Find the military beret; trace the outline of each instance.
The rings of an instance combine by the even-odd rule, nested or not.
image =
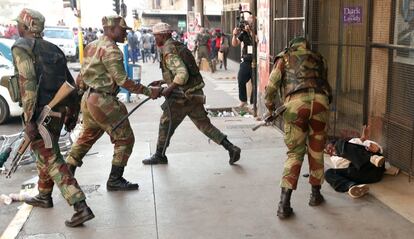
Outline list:
[[[123,28],[129,30],[133,29],[127,25],[124,18],[120,16],[116,15],[111,15],[113,16],[104,16],[102,19],[102,26],[105,27],[113,27],[117,25],[118,24]]]
[[[155,24],[152,29],[153,30],[153,34],[172,33],[170,32],[172,32],[171,27],[169,24],[162,22]]]

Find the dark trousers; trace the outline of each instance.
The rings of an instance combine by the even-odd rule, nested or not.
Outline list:
[[[245,61],[240,64],[240,68],[238,74],[238,80],[239,96],[239,100],[242,102],[247,102],[247,94],[246,83],[251,80],[252,74],[252,65],[251,67],[252,62],[250,61]],[[252,104],[253,102],[253,90],[250,99],[250,103]]]
[[[325,173],[325,179],[336,191],[341,192],[347,192],[349,189],[351,187],[358,184],[366,184],[378,182],[382,179],[383,174],[385,170],[385,166],[377,167],[370,163],[370,157],[374,154],[366,150],[364,146],[359,145],[350,143],[344,140],[339,140],[335,145],[338,155],[347,159],[352,162],[348,168],[340,169],[328,169]]]

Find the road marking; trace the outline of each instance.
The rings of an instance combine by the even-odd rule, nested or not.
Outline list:
[[[27,220],[33,208],[33,206],[23,203],[19,210],[6,229],[3,233],[0,239],[13,239],[17,237],[23,226]],[[35,187],[28,190],[21,190],[21,193],[31,196],[37,192],[37,187]]]

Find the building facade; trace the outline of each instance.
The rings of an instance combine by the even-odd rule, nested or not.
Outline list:
[[[265,111],[263,100],[264,89],[268,82],[268,77],[273,65],[274,56],[284,49],[293,37],[304,35],[309,40],[312,48],[320,52],[327,59],[329,72],[328,76],[334,92],[334,100],[330,107],[330,136],[341,137],[350,137],[359,136],[363,124],[370,124],[372,138],[384,146],[387,160],[411,175],[413,174],[414,134],[414,83],[414,1],[410,0],[266,0],[246,1],[224,0],[223,5],[224,9],[223,18],[227,23],[225,30],[230,33],[237,21],[237,8],[239,4],[249,4],[251,8],[257,6],[257,9],[251,9],[257,16],[257,34],[259,42],[257,47],[258,91],[258,110],[260,114]],[[237,59],[237,53],[234,49],[233,59]],[[278,122],[280,128],[283,122]]]
[[[152,0],[147,9],[141,11],[142,19],[142,27],[150,27],[155,24],[161,21],[169,23],[175,30],[182,31],[186,31],[188,23],[187,22],[187,17],[189,10],[191,13],[192,9],[187,9],[188,4],[188,0]],[[204,0],[204,27],[211,28],[221,28],[221,18],[222,0]]]

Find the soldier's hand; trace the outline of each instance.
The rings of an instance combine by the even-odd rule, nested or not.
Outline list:
[[[65,129],[68,132],[70,132],[75,128],[78,121],[78,118],[80,109],[76,107],[72,107],[74,108],[68,108],[67,113],[66,113],[64,121]]]
[[[159,87],[165,82],[163,80],[157,80],[152,82],[148,85],[151,86],[155,87]]]
[[[265,104],[266,108],[270,111],[268,112],[273,112],[275,109],[275,104],[270,102],[266,102]]]
[[[150,87],[151,93],[149,97],[152,99],[156,99],[160,97],[161,97],[161,93],[163,90],[163,88],[161,87]]]
[[[25,133],[31,141],[33,141],[39,133],[37,125],[35,122],[31,122],[31,121],[27,123],[25,129]]]

